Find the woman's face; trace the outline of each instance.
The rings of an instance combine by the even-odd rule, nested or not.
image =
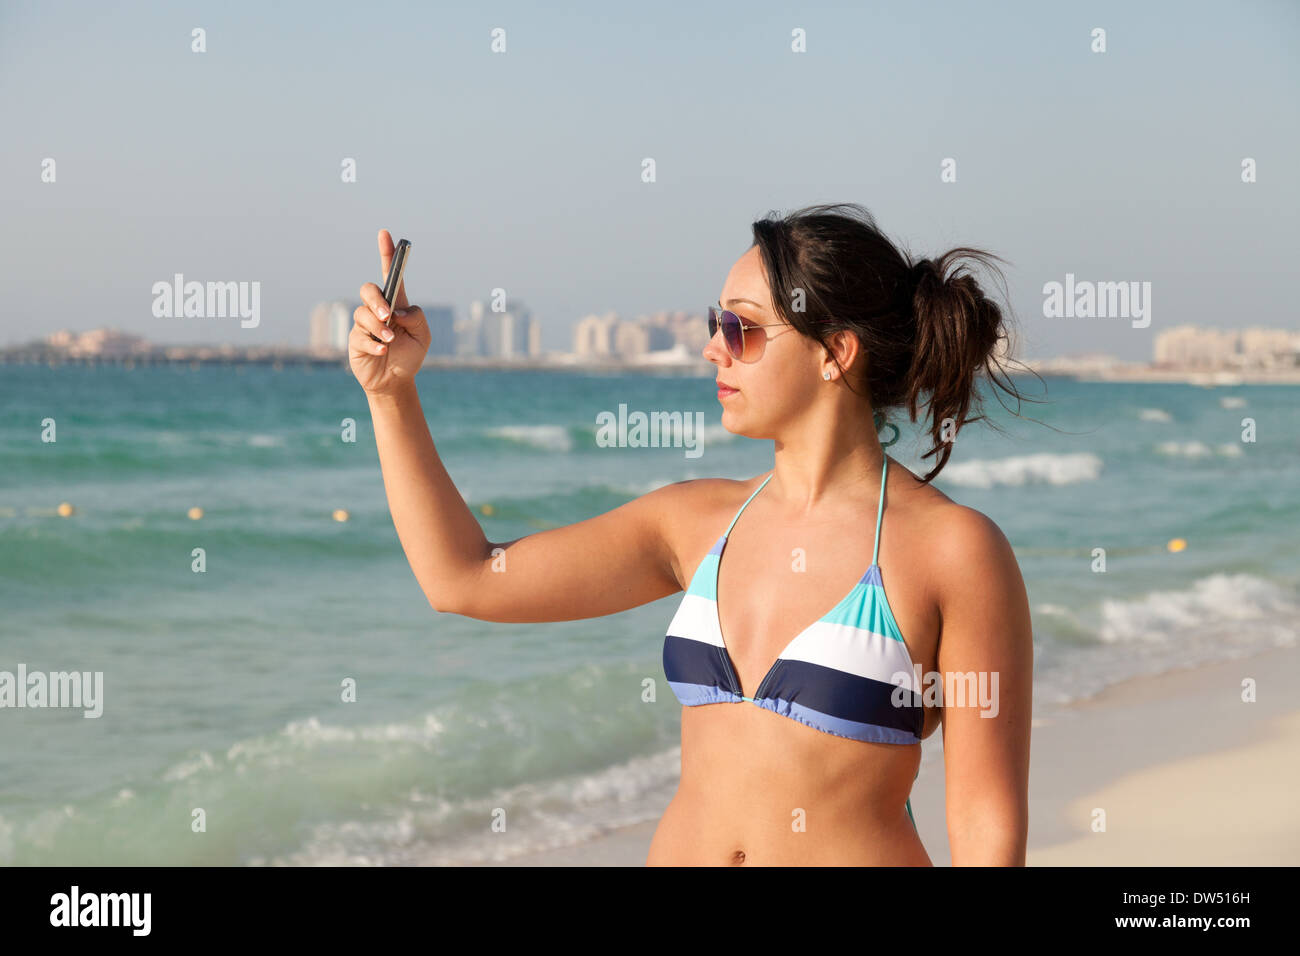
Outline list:
[[[731,268],[720,297],[722,307],[737,314],[746,325],[780,326],[745,331],[745,362],[734,358],[728,350],[720,327],[703,350],[703,356],[716,366],[716,377],[719,387],[718,399],[723,409],[723,424],[729,431],[755,438],[777,438],[783,424],[791,422],[812,398],[817,384],[825,385],[820,376],[818,356],[823,354],[819,345],[801,334],[779,316],[774,308],[758,248],[752,246]]]

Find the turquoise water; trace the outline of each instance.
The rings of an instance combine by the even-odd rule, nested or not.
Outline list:
[[[103,717],[87,720],[78,709],[0,709],[0,864],[460,863],[580,841],[611,827],[657,817],[677,785],[679,708],[662,681],[661,648],[678,596],[603,619],[522,625],[488,623],[432,612],[414,581],[389,518],[365,398],[345,369],[0,366],[0,671],[103,671]],[[1036,642],[1035,713],[1131,676],[1295,643],[1300,602],[1300,422],[1297,387],[1092,384],[1047,378],[1047,405],[1025,404],[1022,413],[1052,426],[1010,418],[993,399],[985,407],[1009,434],[968,426],[936,486],[998,522],[1015,549],[1029,590]],[[449,471],[495,541],[601,514],[662,484],[695,476],[749,477],[771,468],[771,444],[732,437],[722,427],[711,378],[541,372],[425,371],[419,381],[432,434]],[[599,447],[597,414],[627,408],[704,414],[704,454],[690,458],[682,447]],[[928,468],[908,427],[890,453],[920,475]],[[1090,570],[1095,547],[1106,548],[1107,573]],[[1257,442],[1240,441],[1244,417],[1255,420]],[[644,679],[658,682],[658,701],[642,701]],[[45,418],[56,421],[57,442],[40,440]],[[496,808],[506,811],[506,833],[489,829]],[[341,701],[341,682],[356,681],[356,702]],[[191,832],[194,809],[205,812],[207,832]],[[1039,380],[1021,378],[1021,389],[1044,398]],[[340,438],[346,418],[356,420],[356,442]],[[192,571],[193,549],[204,548],[206,571]],[[1187,550],[1170,554],[1165,542],[1182,537]]]

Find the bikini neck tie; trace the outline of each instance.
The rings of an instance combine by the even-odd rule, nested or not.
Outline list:
[[[893,436],[887,441],[881,441],[882,447],[887,447],[891,446],[898,441],[900,434],[899,429],[892,423],[886,423],[884,413],[877,410],[873,416],[874,425],[878,436],[883,426],[887,424],[887,427],[893,430]]]

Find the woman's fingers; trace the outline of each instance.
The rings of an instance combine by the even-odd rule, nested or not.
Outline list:
[[[378,240],[381,262],[381,278],[387,279],[395,249],[395,245],[388,230],[379,230]],[[394,301],[395,308],[403,308],[409,305],[406,295],[403,278]]]
[[[373,283],[365,283],[360,290],[360,295],[363,301],[363,306],[358,309],[358,313],[364,311],[368,313],[369,322],[357,321],[373,334],[383,338],[380,330],[387,328],[384,321],[389,315],[389,308],[383,297],[381,289]]]
[[[374,339],[359,322],[354,327],[349,337],[350,346],[357,351],[378,356],[386,355],[387,351],[387,345]]]
[[[359,294],[364,305],[381,321],[386,318],[389,311],[389,307],[383,296],[381,287],[372,282],[367,282],[360,287]]]
[[[375,315],[370,307],[363,305],[357,308],[354,313],[354,321],[356,325],[371,336],[386,342],[391,342],[395,334]]]

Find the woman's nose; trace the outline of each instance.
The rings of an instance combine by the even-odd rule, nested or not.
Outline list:
[[[729,353],[722,340],[722,331],[720,327],[708,341],[702,352],[702,356],[708,361],[712,362],[716,361],[720,365],[722,364],[725,356],[729,358]]]

